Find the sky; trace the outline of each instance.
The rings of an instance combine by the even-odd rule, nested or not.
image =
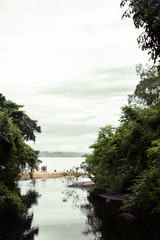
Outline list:
[[[120,9],[120,0],[26,0],[0,0],[0,80],[1,92],[6,98],[24,106],[23,110],[33,119],[37,120],[42,129],[42,133],[37,135],[36,144],[28,143],[34,148],[41,151],[58,151],[89,152],[89,146],[95,142],[100,127],[104,127],[109,124],[113,125],[114,127],[118,126],[121,112],[121,107],[127,104],[127,98],[128,94],[132,94],[139,80],[135,70],[135,65],[140,63],[144,64],[148,62],[149,56],[138,47],[137,38],[140,32],[136,30],[131,19],[121,19],[123,13],[125,9]]]

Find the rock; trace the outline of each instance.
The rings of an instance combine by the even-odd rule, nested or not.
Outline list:
[[[119,215],[119,216],[122,220],[127,222],[131,222],[135,221],[136,217],[133,215],[129,213],[123,213]]]
[[[94,186],[94,183],[92,181],[88,181],[86,182],[76,182],[71,185],[67,186],[70,187],[77,188],[89,190],[90,189]]]
[[[131,197],[130,196],[129,194],[125,194],[123,197],[123,200],[127,200]]]

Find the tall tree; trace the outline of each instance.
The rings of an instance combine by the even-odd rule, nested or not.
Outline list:
[[[38,169],[38,164],[39,162],[37,154],[24,140],[29,139],[35,141],[35,132],[40,132],[40,127],[38,126],[36,121],[30,119],[24,112],[19,110],[20,106],[10,101],[7,101],[3,95],[0,95],[0,210],[6,208],[13,208],[18,210],[24,210],[25,208],[21,194],[17,184],[17,180],[19,180],[19,174],[23,169],[27,168],[31,171]]]
[[[9,100],[9,102],[1,93],[0,95],[0,110],[3,111],[5,110],[12,119],[13,123],[17,125],[18,129],[19,128],[24,139],[25,140],[30,140],[35,141],[36,137],[35,134],[41,132],[41,130],[40,126],[37,125],[37,121],[35,120],[33,120],[23,111],[20,109],[24,106],[23,105],[19,105]]]
[[[133,21],[136,28],[143,28],[144,32],[138,37],[138,43],[142,49],[143,50],[149,50],[148,54],[150,55],[152,60],[156,61],[156,59],[160,57],[160,5],[160,1],[158,0],[121,0],[121,7],[124,7],[127,3],[128,5],[128,9],[124,12],[123,17],[126,17],[133,18]]]
[[[129,191],[132,196],[128,202],[125,202],[123,210],[127,209],[132,212],[139,212],[160,213],[160,189],[159,185],[160,179],[159,163],[160,151],[160,109],[156,104],[152,104],[149,106],[144,107],[130,106],[126,106],[122,108],[121,122],[120,126],[114,129],[110,126],[100,129],[97,140],[91,147],[94,151],[88,155],[83,166],[92,178],[95,183],[95,185],[92,191],[105,191],[114,193],[122,191],[123,192]]]
[[[146,70],[142,65],[143,64],[140,64],[136,66],[137,73],[140,77],[141,79],[134,92],[134,94],[129,96],[129,103],[130,103],[134,100],[138,100],[140,103],[148,106],[154,103],[155,104],[160,104],[160,71],[159,66],[154,66],[156,65],[150,66],[146,66]]]

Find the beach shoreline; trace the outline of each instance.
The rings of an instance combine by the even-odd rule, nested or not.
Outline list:
[[[87,177],[87,174],[85,173],[63,172],[44,172],[36,171],[34,172],[33,173],[33,178],[36,179],[64,179],[77,177],[81,176],[82,177]],[[95,195],[105,199],[113,200],[118,201],[122,201],[126,200],[126,196],[128,195],[121,193],[117,194],[99,193],[93,194]],[[89,181],[79,182],[77,181],[67,187],[74,188],[78,188],[80,189],[89,191],[95,184],[93,181]],[[20,181],[27,180],[31,179],[30,178],[29,172],[22,172],[20,175]]]
[[[85,173],[69,172],[44,172],[36,171],[34,172],[33,173],[33,178],[38,179],[42,179],[57,178],[70,178],[82,176],[87,176],[87,174]],[[19,179],[20,181],[24,180],[28,180],[30,179],[30,175],[29,172],[22,172],[20,175],[20,179]]]

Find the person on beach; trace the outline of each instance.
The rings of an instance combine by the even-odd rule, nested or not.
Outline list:
[[[36,183],[36,179],[34,177],[33,181],[34,187]]]
[[[41,172],[47,172],[47,166],[42,166],[41,168]]]

